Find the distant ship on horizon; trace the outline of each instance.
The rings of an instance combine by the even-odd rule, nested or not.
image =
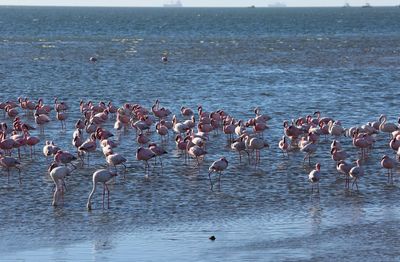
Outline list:
[[[171,1],[168,3],[166,3],[162,6],[165,7],[183,7],[183,6],[180,0],[176,0],[178,1],[173,2],[175,1]]]
[[[366,4],[361,7],[363,8],[371,8],[372,6],[367,2]]]
[[[268,7],[286,7],[286,4],[282,2],[276,2],[272,4],[268,4]]]

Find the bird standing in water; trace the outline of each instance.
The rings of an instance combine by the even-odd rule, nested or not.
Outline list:
[[[320,167],[321,167],[320,163],[317,163],[314,170],[312,170],[309,174],[308,178],[312,185],[312,194],[314,190],[314,185],[316,185],[317,189],[318,194],[319,193],[319,189],[320,173]]]
[[[94,194],[96,190],[97,184],[98,182],[103,183],[103,198],[102,205],[103,203],[103,208],[104,210],[104,205],[105,191],[107,191],[107,208],[109,208],[109,191],[108,187],[106,183],[112,179],[113,177],[117,176],[117,175],[116,171],[112,170],[105,169],[101,169],[94,172],[93,175],[92,182],[93,180],[93,188],[89,196],[87,204],[87,209],[90,211],[92,209],[91,205],[91,201]]]
[[[213,189],[213,184],[211,178],[211,173],[215,172],[219,174],[218,180],[220,186],[220,180],[222,173],[228,166],[228,162],[226,158],[224,157],[223,157],[218,160],[212,163],[210,167],[209,168],[209,174],[208,174],[210,182],[211,188],[212,191]]]

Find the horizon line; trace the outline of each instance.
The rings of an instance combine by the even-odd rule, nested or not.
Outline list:
[[[193,8],[253,8],[251,7],[258,8],[278,9],[293,8],[330,8],[345,7],[344,5],[326,6],[286,6],[282,7],[268,6],[253,6],[255,5],[249,6],[189,6],[175,7],[153,6],[145,6],[123,5],[49,5],[43,4],[45,5],[36,4],[32,5],[28,4],[0,4],[0,7],[105,7],[116,8],[120,7],[131,8],[161,8],[170,9]],[[371,7],[399,7],[399,5],[371,5]],[[345,8],[360,8],[365,5],[352,5]]]

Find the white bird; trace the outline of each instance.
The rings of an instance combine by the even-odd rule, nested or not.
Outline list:
[[[69,175],[72,171],[68,167],[64,166],[58,166],[58,164],[54,162],[50,166],[48,170],[50,172],[49,174],[53,181],[55,185],[55,193],[54,191],[52,206],[57,206],[59,202],[60,194],[62,199],[63,199],[65,183],[65,177]]]
[[[308,178],[312,185],[312,194],[314,190],[314,185],[316,185],[318,194],[319,192],[319,183],[321,174],[320,173],[320,167],[321,167],[320,163],[317,163],[314,170],[312,170],[309,174]]]
[[[380,124],[379,126],[379,130],[382,132],[389,133],[389,137],[391,134],[391,133],[399,129],[399,128],[396,124],[392,123],[386,123],[387,119],[386,115],[381,115],[379,119]]]
[[[357,165],[350,170],[349,173],[350,177],[352,177],[354,179],[352,185],[352,189],[355,183],[357,189],[358,191],[358,185],[357,180],[359,180],[363,175],[364,177],[364,169],[360,166],[361,160],[359,159],[357,159],[356,163]]]
[[[106,160],[109,166],[113,166],[117,172],[117,166],[119,165],[123,165],[124,167],[125,172],[126,170],[126,165],[124,163],[128,160],[120,154],[116,153],[112,154],[111,154],[106,157]],[[125,179],[125,175],[124,173],[124,177]]]
[[[315,143],[309,142],[305,144],[300,148],[300,151],[304,152],[307,154],[304,156],[303,163],[304,164],[307,157],[308,157],[309,163],[310,166],[311,162],[311,155],[315,153],[317,149],[317,145]]]
[[[350,177],[349,173],[353,165],[352,165],[348,163],[344,161],[346,160],[339,160],[336,166],[337,171],[345,176],[345,188],[348,189],[349,189]]]
[[[91,205],[91,201],[94,194],[96,190],[97,183],[103,183],[103,199],[102,203],[103,205],[103,210],[104,208],[104,204],[105,192],[107,189],[107,206],[109,209],[109,191],[108,187],[106,183],[112,179],[114,177],[118,175],[115,171],[106,169],[99,169],[93,173],[93,179],[92,177],[93,184],[93,188],[89,196],[87,203],[87,209],[90,211],[92,209]]]
[[[215,172],[219,174],[218,180],[220,186],[220,180],[222,173],[228,166],[228,162],[226,158],[224,157],[223,157],[218,160],[214,162],[213,162],[209,168],[209,174],[208,174],[210,182],[211,187],[211,191],[213,188],[213,184],[211,178],[211,173]]]

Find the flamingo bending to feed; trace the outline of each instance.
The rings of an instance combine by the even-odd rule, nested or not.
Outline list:
[[[50,177],[51,177],[55,185],[55,193],[54,191],[52,206],[57,206],[59,202],[60,194],[63,201],[65,182],[65,180],[64,182],[65,177],[69,175],[72,171],[68,167],[64,166],[60,166],[59,167],[57,163],[52,163],[48,169]]]
[[[89,195],[89,197],[87,203],[87,208],[89,211],[92,210],[91,203],[91,201],[96,190],[97,184],[98,183],[103,183],[103,198],[102,205],[103,203],[103,208],[104,210],[104,205],[105,191],[107,191],[107,207],[110,208],[109,201],[109,197],[110,193],[107,184],[108,180],[109,182],[113,177],[117,176],[117,172],[116,172],[112,170],[105,169],[101,169],[94,172],[93,175],[92,182],[93,180],[93,186],[92,190]]]
[[[211,178],[211,173],[215,172],[219,174],[218,181],[220,186],[220,181],[222,173],[228,166],[228,162],[226,158],[224,157],[223,157],[218,160],[212,163],[210,167],[209,168],[209,173],[208,173],[211,189],[212,191],[213,189],[213,184]]]

